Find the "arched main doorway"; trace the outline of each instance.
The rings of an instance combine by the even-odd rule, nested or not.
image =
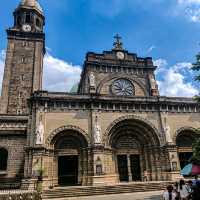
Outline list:
[[[176,143],[178,151],[180,166],[181,170],[182,169],[188,164],[189,164],[191,158],[193,153],[192,152],[192,145],[195,141],[198,136],[195,131],[196,130],[190,129],[185,129],[181,131],[180,131],[177,136],[176,139]]]
[[[161,155],[160,146],[159,140],[157,135],[154,131],[152,127],[140,120],[134,119],[127,119],[119,122],[111,129],[109,141],[114,153],[115,160],[116,164],[116,170],[119,176],[119,182],[127,181],[125,182],[132,181],[142,181],[144,178],[144,174],[147,173],[148,175],[148,180],[159,180],[158,174],[159,169],[161,165],[161,158],[159,161],[159,155]]]
[[[53,140],[56,158],[57,158],[57,166],[58,180],[58,184],[62,186],[81,185],[86,181],[88,164],[87,162],[88,160],[87,149],[88,145],[87,141],[84,136],[80,133],[76,131],[72,130],[65,130],[55,136]]]

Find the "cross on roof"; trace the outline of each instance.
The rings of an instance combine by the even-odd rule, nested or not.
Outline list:
[[[122,37],[117,33],[114,37],[115,38],[115,42],[113,43],[114,49],[115,50],[123,50],[123,43],[121,41]]]

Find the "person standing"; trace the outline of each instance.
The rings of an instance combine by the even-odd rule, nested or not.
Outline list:
[[[199,182],[198,177],[196,174],[194,181],[193,179],[192,183],[193,181],[193,186],[196,186],[196,183]]]
[[[186,185],[188,193],[189,193],[188,198],[188,200],[191,200],[192,198],[193,186],[193,182],[190,180],[189,180]]]
[[[180,199],[183,200],[187,200],[189,195],[189,193],[186,185],[184,180],[181,179],[179,183],[179,186],[178,191],[180,194]]]
[[[192,198],[192,200],[200,200],[200,183],[198,180],[196,183],[196,186],[193,187]]]
[[[166,190],[163,194],[163,200],[176,200],[176,194],[173,190],[173,186],[172,185],[168,185],[167,188],[167,192]]]
[[[146,169],[144,172],[143,179],[143,181],[146,182],[148,181],[148,173]]]

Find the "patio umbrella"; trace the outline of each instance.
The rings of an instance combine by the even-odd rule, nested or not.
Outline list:
[[[186,175],[184,176],[193,175],[200,175],[200,165],[189,164],[185,166],[181,171],[181,175]]]

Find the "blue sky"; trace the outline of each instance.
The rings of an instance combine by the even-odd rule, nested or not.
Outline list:
[[[129,51],[136,53],[140,56],[151,56],[159,67],[157,73],[157,78],[162,95],[177,96],[192,96],[198,92],[194,82],[192,80],[193,75],[190,71],[191,63],[195,61],[195,56],[199,50],[200,36],[200,0],[108,0],[39,0],[42,6],[46,17],[46,24],[45,28],[46,38],[46,45],[48,48],[48,53],[45,60],[44,88],[61,91],[69,90],[72,85],[78,81],[81,68],[85,55],[87,51],[101,52],[112,48],[113,36],[118,32],[123,38],[124,47]],[[16,7],[20,0],[7,0],[4,6],[0,7],[1,18],[0,19],[0,50],[6,49],[6,38],[5,29],[13,25],[13,21],[12,12]],[[62,73],[62,82],[59,77]],[[4,61],[0,61],[1,67]],[[58,78],[54,76],[57,74]]]

